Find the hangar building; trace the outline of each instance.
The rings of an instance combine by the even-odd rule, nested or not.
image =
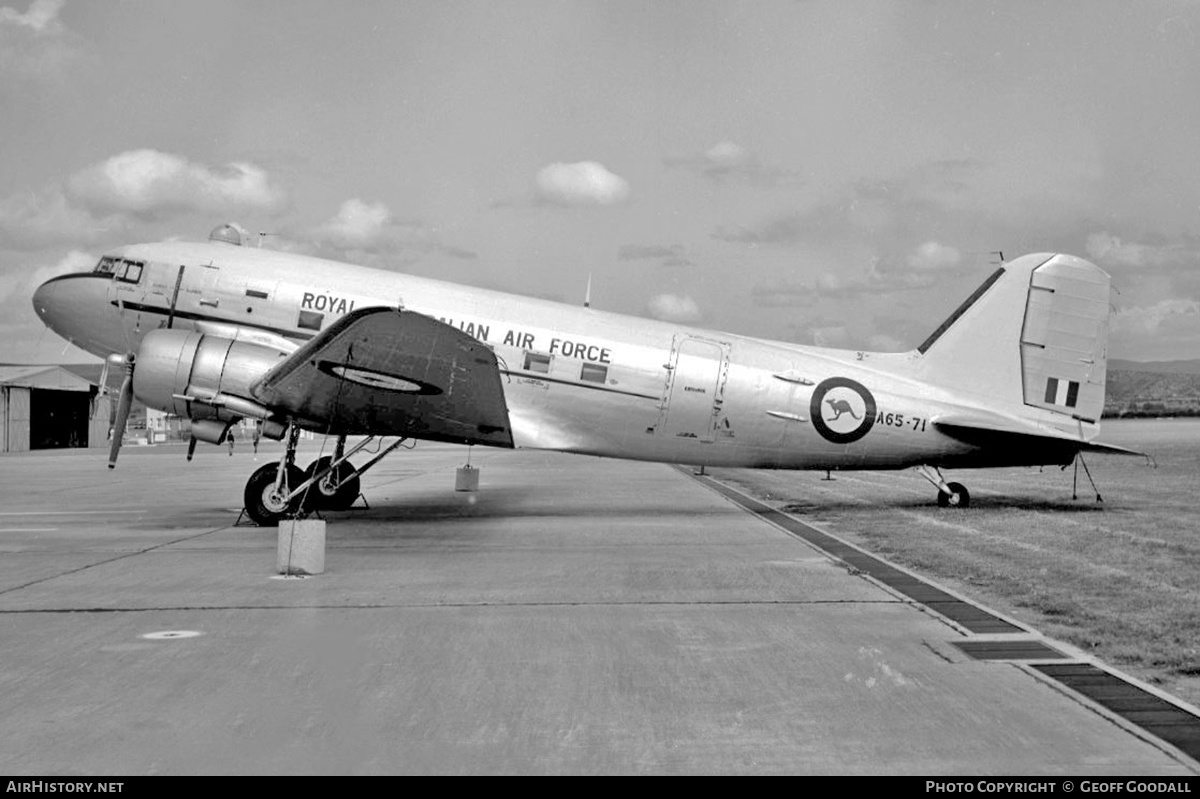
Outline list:
[[[110,422],[110,402],[108,397],[100,394],[98,385],[62,366],[48,365],[0,365],[0,452],[18,452],[33,449],[80,447],[102,447],[106,446]]]

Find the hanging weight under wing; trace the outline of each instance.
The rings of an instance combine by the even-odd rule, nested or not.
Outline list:
[[[339,434],[394,435],[447,442],[513,447],[511,429],[496,357],[490,348],[473,337],[442,322],[414,312],[382,307],[363,308],[345,315],[276,366],[250,388],[252,395],[266,406],[294,418],[308,428]]]

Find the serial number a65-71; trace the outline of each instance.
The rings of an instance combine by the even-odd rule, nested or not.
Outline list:
[[[897,413],[889,413],[878,411],[874,424],[902,428],[906,427],[912,431],[925,432],[927,424],[927,419],[913,416],[907,418],[905,414]]]

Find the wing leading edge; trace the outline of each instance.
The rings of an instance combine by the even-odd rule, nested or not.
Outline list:
[[[458,443],[513,447],[511,428],[496,357],[491,349],[468,334],[422,314],[392,308],[374,307],[359,309],[344,316],[265,374],[250,390],[260,403],[298,419],[304,426],[340,434],[394,435]]]

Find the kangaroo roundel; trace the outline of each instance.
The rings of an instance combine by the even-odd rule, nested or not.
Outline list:
[[[874,424],[876,415],[876,404],[871,392],[859,383],[848,378],[836,377],[821,382],[814,391],[810,403],[810,415],[814,427],[821,436],[834,443],[845,444],[859,440],[868,433]]]

